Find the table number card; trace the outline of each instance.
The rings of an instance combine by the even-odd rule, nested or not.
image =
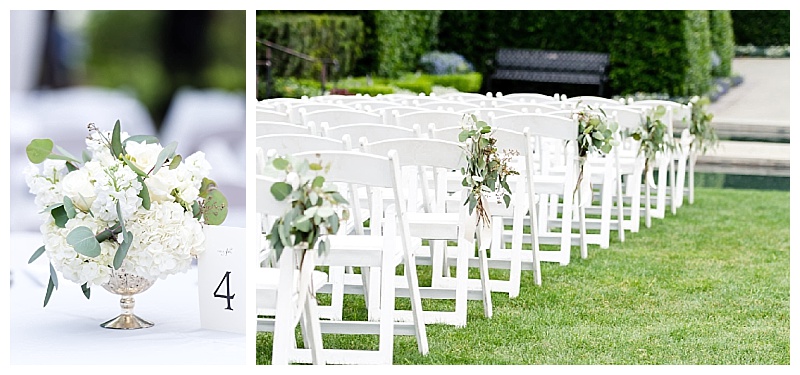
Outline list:
[[[205,239],[205,250],[198,258],[198,289],[201,327],[207,329],[225,331],[244,334],[246,325],[246,277],[245,273],[246,257],[246,228],[206,225],[204,229]]]

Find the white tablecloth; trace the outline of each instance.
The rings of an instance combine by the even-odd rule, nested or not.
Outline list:
[[[197,270],[194,266],[186,273],[171,276],[164,280],[158,280],[150,289],[135,297],[136,303],[134,312],[139,316],[156,324],[152,327],[138,330],[118,330],[102,328],[98,325],[116,316],[120,313],[119,298],[100,287],[92,287],[91,299],[87,300],[77,285],[59,276],[59,289],[54,291],[47,307],[42,308],[49,272],[46,254],[32,264],[26,264],[29,257],[42,243],[39,233],[23,232],[10,232],[11,271],[10,306],[10,364],[134,364],[161,365],[246,364],[246,335],[200,329],[197,287]]]

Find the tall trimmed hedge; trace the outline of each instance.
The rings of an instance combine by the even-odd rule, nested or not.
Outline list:
[[[608,42],[612,34],[614,22],[614,11],[548,11],[538,10],[516,11],[492,10],[453,10],[443,12],[440,19],[437,49],[444,52],[455,52],[463,56],[474,65],[476,71],[486,74],[493,70],[491,64],[499,47],[608,52]]]
[[[683,96],[704,94],[710,86],[710,37],[708,29],[708,11],[626,11],[616,11],[616,26],[614,36],[610,42],[610,58],[612,67],[610,74],[611,85],[616,94],[624,95],[638,92],[665,93],[671,96]]]
[[[711,34],[711,41],[712,49],[717,53],[720,58],[720,65],[716,67],[712,67],[712,75],[715,77],[727,77],[731,76],[731,66],[735,53],[734,30],[731,15],[731,11],[721,10],[713,10],[709,12],[709,23]]]
[[[412,71],[416,68],[419,58],[426,52],[430,51],[435,44],[438,31],[439,18],[441,11],[386,10],[385,10],[379,10],[373,12],[374,22],[374,41],[376,48],[376,64],[374,72],[379,76],[390,77],[398,77],[401,73]]]
[[[359,16],[347,16],[316,14],[269,13],[265,12],[257,15],[257,37],[264,39],[316,58],[332,58],[337,60],[339,76],[349,74],[354,70],[357,59],[361,56],[364,39],[364,25]],[[321,63],[312,63],[276,50],[272,50],[272,72],[275,77],[319,78],[322,67]],[[257,56],[260,61],[265,58],[265,46],[257,44]]]
[[[771,46],[782,46],[790,44],[790,10],[733,10],[731,13],[735,38],[735,45],[740,46],[751,45],[764,47]]]

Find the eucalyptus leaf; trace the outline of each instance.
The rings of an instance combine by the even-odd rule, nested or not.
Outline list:
[[[155,164],[152,170],[151,174],[155,175],[165,162],[169,158],[173,157],[177,148],[178,144],[177,142],[172,142],[163,148],[157,157]]]
[[[32,263],[34,261],[40,257],[45,251],[45,246],[43,245],[36,250],[29,259],[28,264]]]
[[[505,206],[508,208],[511,202],[511,196],[506,194],[506,195],[503,196],[503,201],[505,202]]]
[[[310,170],[317,171],[319,171],[323,169],[322,165],[318,163],[310,163],[309,166]]]
[[[68,161],[68,162],[65,163],[66,169],[67,167],[68,172],[72,172],[79,169],[78,168],[78,167],[73,164],[73,163]]]
[[[319,255],[323,255],[328,252],[329,245],[328,244],[326,240],[322,240],[324,241],[320,241],[318,247],[318,253]]]
[[[223,223],[227,216],[228,210],[228,201],[221,191],[215,189],[210,191],[204,203],[203,212],[204,223],[211,225],[219,225]]]
[[[119,246],[116,252],[114,257],[113,264],[114,269],[119,269],[122,265],[123,262],[132,243],[133,238],[133,234],[129,231],[123,231],[123,241]]]
[[[90,161],[91,159],[91,155],[88,150],[89,149],[84,149],[82,152],[81,156],[84,163]]]
[[[205,199],[206,198],[208,197],[208,193],[212,190],[216,188],[217,186],[215,181],[204,177],[202,181],[201,182],[201,186],[199,190],[199,196]]]
[[[292,190],[292,186],[290,184],[283,182],[276,182],[271,186],[270,191],[277,201],[281,201],[291,194]]]
[[[28,158],[31,163],[37,164],[41,163],[52,153],[53,145],[53,141],[49,139],[33,139],[26,148],[26,153]]]
[[[142,207],[146,209],[146,210],[150,210],[151,205],[151,201],[150,197],[149,190],[146,183],[144,178],[141,176],[137,176],[138,179],[142,186],[140,191],[138,195],[142,200]]]
[[[50,212],[54,220],[56,226],[60,228],[65,228],[67,222],[69,218],[63,205],[64,204],[52,209]]]
[[[53,291],[54,287],[54,285],[52,279],[50,279],[52,278],[48,279],[48,284],[44,301],[43,307],[46,307],[49,301]]]
[[[123,156],[122,160],[123,160],[125,164],[139,176],[145,177],[149,176],[145,172],[138,168],[133,162],[128,159],[128,157]]]
[[[300,231],[303,232],[309,232],[311,228],[312,224],[310,220],[306,217],[304,216],[299,217],[294,223],[295,228]]]
[[[273,166],[278,170],[286,170],[286,169],[289,165],[289,161],[283,158],[275,158],[272,162]]]
[[[93,231],[87,227],[83,226],[75,227],[67,236],[66,239],[68,244],[73,246],[74,250],[80,254],[90,257],[95,257],[101,254],[101,248],[99,243],[97,240]]]
[[[118,119],[115,123],[112,133],[111,146],[111,152],[113,157],[116,158],[120,157],[120,155],[123,155],[123,151],[120,137],[121,137],[120,121]]]
[[[123,141],[122,144],[123,148],[128,142],[134,142],[139,143],[144,142],[148,144],[155,144],[159,143],[159,139],[155,136],[149,135],[132,135],[134,136],[130,136]]]
[[[84,295],[87,299],[90,299],[91,291],[90,287],[88,287],[87,283],[85,283],[81,285],[81,288]]]
[[[317,176],[313,179],[312,183],[312,187],[315,188],[320,188],[323,186],[325,179],[323,176]]]
[[[62,160],[69,161],[77,163],[81,162],[73,157],[64,155],[55,154],[51,154],[47,156],[47,159],[56,160]]]
[[[74,205],[72,201],[69,197],[65,196],[64,195],[63,201],[63,205],[65,213],[68,219],[71,219],[75,217],[76,213],[76,211]]]
[[[50,279],[54,286],[54,289],[58,290],[58,277],[56,272],[51,262],[49,265],[50,277]]]
[[[173,170],[179,167],[182,160],[182,156],[178,154],[173,157],[169,165],[169,169],[172,170]]]

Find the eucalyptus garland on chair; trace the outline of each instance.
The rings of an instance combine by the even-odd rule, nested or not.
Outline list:
[[[689,131],[692,136],[691,149],[695,150],[703,154],[717,146],[718,142],[718,137],[713,126],[710,124],[714,116],[706,110],[710,102],[709,97],[701,97],[695,96],[690,99],[692,107]]]
[[[460,170],[464,176],[461,185],[472,188],[464,204],[469,206],[469,213],[477,212],[478,223],[489,223],[489,216],[484,203],[484,193],[496,193],[498,200],[501,196],[507,208],[511,201],[511,190],[507,182],[508,175],[520,174],[508,165],[511,158],[519,154],[517,150],[504,150],[500,153],[495,145],[496,140],[491,137],[492,128],[484,121],[478,120],[475,115],[464,115],[461,124],[462,130],[459,135],[459,142],[463,142],[468,165]]]
[[[639,154],[645,156],[645,162],[644,173],[646,176],[659,152],[664,152],[668,150],[674,150],[676,146],[672,136],[669,132],[669,127],[661,119],[666,113],[666,108],[660,105],[652,110],[646,112],[642,126],[635,130],[629,132],[627,136],[631,137],[635,140],[640,142]]]
[[[276,220],[267,236],[278,260],[284,248],[292,248],[296,246],[305,246],[309,250],[317,248],[320,256],[328,251],[328,243],[324,238],[319,240],[324,233],[337,233],[341,221],[349,219],[348,202],[333,186],[326,186],[324,174],[331,167],[320,162],[310,162],[306,159],[298,160],[288,157],[273,157],[268,160],[265,175],[280,176],[280,181],[274,182],[269,190],[278,202],[289,199],[292,207]]]
[[[618,124],[614,121],[610,121],[601,107],[595,110],[590,106],[586,107],[574,115],[578,122],[578,147],[579,173],[575,189],[573,193],[577,191],[582,181],[584,173],[584,167],[587,157],[591,153],[596,153],[602,156],[608,155],[614,147],[619,144],[618,140],[614,138],[614,134],[618,129]]]

